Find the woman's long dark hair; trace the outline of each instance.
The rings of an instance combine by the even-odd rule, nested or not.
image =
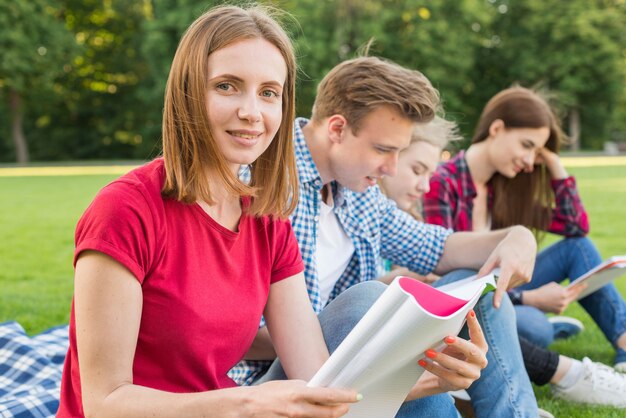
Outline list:
[[[494,194],[494,200],[491,212],[492,230],[516,225],[523,225],[533,230],[538,238],[550,225],[554,199],[550,175],[543,164],[529,173],[521,172],[513,178],[508,178],[498,173],[494,174],[490,181]],[[516,86],[499,92],[486,105],[480,117],[472,142],[477,143],[488,138],[490,125],[497,119],[503,120],[506,129],[517,128],[535,128],[548,127],[551,133],[545,146],[548,150],[558,153],[560,144],[564,137],[557,117],[545,98],[533,90]]]

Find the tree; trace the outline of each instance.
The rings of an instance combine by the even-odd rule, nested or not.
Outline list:
[[[41,123],[33,128],[36,148],[36,158],[41,159],[87,159],[132,158],[144,139],[140,133],[147,116],[138,95],[139,84],[146,76],[148,69],[140,53],[141,42],[144,36],[142,31],[143,23],[150,11],[150,0],[138,1],[62,0],[62,14],[81,49],[68,66],[68,71],[58,78],[55,85],[57,100],[41,101],[38,107],[41,121],[47,121],[45,126]]]
[[[51,90],[54,78],[63,73],[63,69],[74,50],[74,39],[57,15],[57,9],[44,0],[0,0],[0,50],[2,54],[0,58],[0,87],[5,93],[11,116],[11,133],[17,161],[23,164],[29,160],[29,150],[24,131],[25,104],[24,97],[34,90]]]
[[[567,121],[574,127],[580,119],[582,145],[598,147],[607,136],[613,113],[623,92],[624,74],[623,46],[624,8],[618,1],[603,1],[571,0],[567,2],[547,2],[543,0],[492,0],[494,18],[491,27],[492,35],[479,52],[475,76],[481,82],[479,110],[492,94],[516,81],[526,86],[541,85],[556,93]],[[580,134],[571,128],[569,134],[576,139]]]
[[[143,31],[145,35],[141,48],[141,54],[148,67],[148,72],[142,82],[138,91],[143,108],[148,116],[143,131],[143,138],[152,138],[152,141],[143,143],[143,151],[154,153],[156,148],[156,140],[160,138],[162,114],[165,87],[171,64],[178,44],[184,32],[192,22],[204,12],[220,2],[216,1],[199,3],[194,0],[151,0],[151,13],[143,23]]]
[[[412,0],[357,1],[353,0],[301,0],[282,3],[283,7],[292,13],[299,22],[301,29],[293,31],[303,73],[298,86],[298,111],[302,114],[310,114],[317,84],[330,69],[342,60],[356,56],[364,45],[373,40],[369,53],[390,59],[400,64],[423,72],[441,92],[446,112],[450,117],[462,120],[465,112],[464,97],[473,92],[474,83],[470,76],[476,55],[475,51],[480,45],[482,27],[486,25],[484,17],[487,5],[473,1],[457,1],[435,0],[427,2]]]

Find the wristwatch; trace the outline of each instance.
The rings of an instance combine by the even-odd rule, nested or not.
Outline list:
[[[514,306],[515,305],[523,305],[523,299],[522,297],[523,291],[522,291],[518,289],[512,289],[508,291],[508,292],[509,297]]]

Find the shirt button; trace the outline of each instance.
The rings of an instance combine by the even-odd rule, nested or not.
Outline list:
[[[314,220],[316,223],[319,222],[319,216],[316,215],[314,218]]]

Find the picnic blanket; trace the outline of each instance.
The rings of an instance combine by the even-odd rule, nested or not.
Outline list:
[[[68,325],[55,327],[33,337],[27,335],[21,325],[15,321],[0,323],[0,417],[5,418],[11,417],[26,418],[43,418],[54,417],[59,406],[60,388],[63,364],[68,348]]]

